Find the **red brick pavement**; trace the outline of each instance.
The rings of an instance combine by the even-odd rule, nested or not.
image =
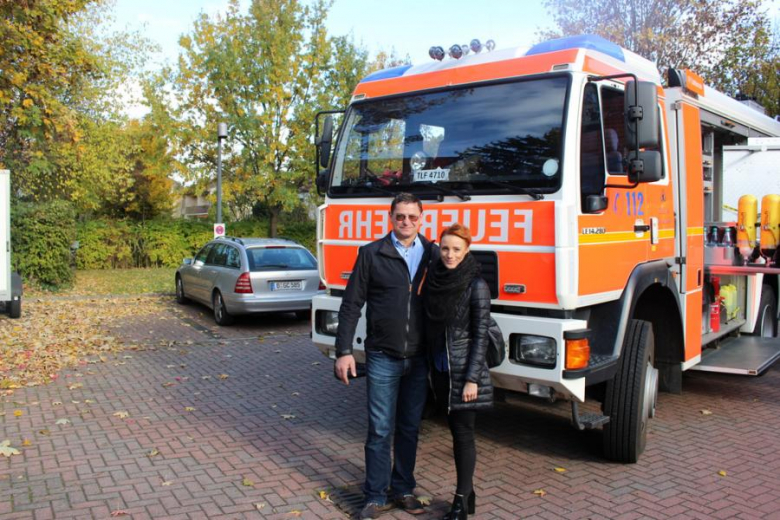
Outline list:
[[[140,347],[66,373],[53,385],[19,390],[0,401],[0,440],[8,438],[23,454],[0,459],[0,519],[93,518],[168,518],[299,518],[326,519],[346,517],[332,504],[317,497],[316,492],[361,482],[363,467],[365,382],[359,379],[347,388],[333,380],[330,363],[311,344],[306,323],[285,315],[241,319],[235,327],[217,328],[206,309],[195,306],[180,308],[171,304],[169,314],[123,322],[107,321],[106,328]],[[617,465],[598,458],[599,432],[575,432],[569,425],[567,404],[546,405],[528,398],[511,399],[478,418],[477,519],[692,518],[780,518],[780,371],[776,369],[754,379],[695,373],[685,374],[683,395],[662,394],[657,418],[651,424],[647,450],[637,465]],[[455,483],[449,433],[443,419],[424,422],[418,461],[418,492],[435,498],[428,518],[440,518]],[[396,510],[387,518],[412,518]]]

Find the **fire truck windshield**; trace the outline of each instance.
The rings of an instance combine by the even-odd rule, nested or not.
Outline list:
[[[470,193],[548,193],[556,191],[561,184],[562,136],[569,77],[562,75],[535,79],[491,84],[366,101],[354,104],[349,111],[335,155],[329,192],[333,195],[385,195],[389,192],[442,193],[431,188],[431,184]]]

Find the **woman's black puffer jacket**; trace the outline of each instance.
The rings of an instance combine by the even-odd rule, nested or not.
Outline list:
[[[454,318],[446,328],[446,336],[450,373],[450,385],[449,410],[480,410],[492,408],[493,403],[493,388],[486,360],[486,353],[488,345],[488,332],[490,317],[490,291],[485,281],[477,276],[465,291],[457,303]],[[477,400],[463,403],[462,392],[466,381],[478,383]]]

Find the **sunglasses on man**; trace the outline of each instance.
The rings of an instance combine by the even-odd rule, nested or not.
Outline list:
[[[407,219],[412,223],[416,223],[421,215],[411,215],[399,214],[395,214],[394,217],[396,221],[401,222]]]

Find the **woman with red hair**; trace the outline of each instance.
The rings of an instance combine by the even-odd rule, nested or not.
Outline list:
[[[453,438],[453,450],[457,474],[457,487],[450,511],[444,518],[448,520],[464,520],[475,511],[475,498],[473,478],[476,463],[475,424],[477,411],[493,407],[493,390],[486,358],[490,317],[490,290],[480,275],[480,264],[470,253],[471,235],[468,228],[459,224],[455,224],[443,230],[440,239],[440,259],[429,270],[425,288],[424,305],[429,324],[428,340],[431,350],[431,371],[437,400],[446,404],[449,425]]]

